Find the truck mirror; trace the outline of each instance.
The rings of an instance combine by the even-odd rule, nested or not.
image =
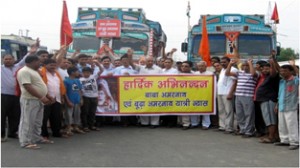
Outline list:
[[[279,46],[277,46],[276,49],[276,55],[279,56],[281,51],[281,47]]]
[[[187,52],[188,44],[189,43],[183,42],[181,45],[181,52]]]

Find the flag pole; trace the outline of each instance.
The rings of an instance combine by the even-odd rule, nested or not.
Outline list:
[[[269,1],[267,13],[266,20],[268,25],[269,25],[273,24],[271,22],[271,9],[272,11],[271,6],[271,1]]]
[[[188,23],[188,34],[191,30],[190,19],[190,11],[191,9],[190,5],[190,1],[188,1],[187,11]]]
[[[274,31],[277,35],[277,25],[278,24],[274,23]]]

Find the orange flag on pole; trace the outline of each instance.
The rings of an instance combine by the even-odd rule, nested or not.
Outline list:
[[[68,17],[68,13],[66,1],[64,0],[63,3],[63,9],[61,25],[60,40],[60,44],[61,46],[64,45],[68,46],[73,40],[72,33],[72,28]]]
[[[201,59],[207,63],[207,66],[211,66],[210,53],[209,42],[207,30],[206,25],[206,16],[203,16],[202,19],[202,38],[200,44],[198,54],[203,58]]]
[[[275,5],[271,18],[272,21],[273,19],[275,24],[279,24],[279,17],[277,8],[277,4],[275,2]]]

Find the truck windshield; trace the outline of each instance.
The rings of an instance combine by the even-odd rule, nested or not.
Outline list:
[[[212,55],[224,55],[226,47],[225,44],[225,35],[221,34],[223,35],[209,35],[209,39],[210,53]],[[193,49],[192,47],[193,55],[198,55],[198,52],[200,43],[202,36],[200,35],[196,35],[198,36],[195,36],[192,43],[193,43]]]
[[[260,56],[268,55],[271,53],[272,45],[271,37],[267,35],[245,35],[241,34],[238,38],[238,49],[240,54],[243,55],[262,55]],[[213,55],[224,55],[225,52],[226,54],[226,39],[225,35],[221,34],[223,35],[209,35],[210,54]],[[194,37],[193,41],[193,45],[192,52],[193,50],[193,55],[198,55],[199,46],[201,39],[202,35],[198,35]]]
[[[240,35],[238,38],[238,43],[239,53],[243,55],[270,55],[272,47],[272,44],[271,37],[267,35]]]
[[[143,46],[149,47],[148,46],[148,36],[145,34],[131,33],[129,34],[122,34],[121,38],[117,39],[114,39],[112,47],[114,51],[119,51],[119,53],[126,53],[129,48],[130,48],[137,52],[138,51],[142,51],[141,48]]]
[[[100,43],[100,39],[96,37],[90,36],[83,36],[79,37],[74,37],[73,40],[73,49],[87,50],[91,50],[96,51],[99,49]]]

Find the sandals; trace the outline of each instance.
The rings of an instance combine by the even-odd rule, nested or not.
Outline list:
[[[75,135],[71,132],[73,131],[67,131],[64,133],[68,136],[70,136]]]
[[[96,131],[100,131],[100,129],[96,127],[90,127],[90,130]]]
[[[63,138],[68,138],[72,135],[69,135],[65,133],[63,133],[63,135],[62,133],[60,137]]]
[[[40,144],[53,144],[54,142],[54,141],[47,139],[43,138],[45,139],[43,139],[40,141],[37,142]]]
[[[84,132],[90,132],[90,129],[86,127],[82,129]]]
[[[25,146],[22,147],[25,149],[40,149],[41,147],[36,144],[29,144]]]
[[[259,142],[262,143],[273,143],[277,140],[274,139],[270,140],[272,139],[266,138],[261,138]]]
[[[94,126],[89,128],[86,127],[82,129],[84,132],[90,132],[91,130],[94,131],[100,131],[100,129]]]
[[[235,131],[233,135],[240,136],[244,135],[245,134],[238,131],[236,131],[236,133]]]
[[[73,130],[75,133],[84,134],[86,132],[82,130],[77,127],[76,126]]]

